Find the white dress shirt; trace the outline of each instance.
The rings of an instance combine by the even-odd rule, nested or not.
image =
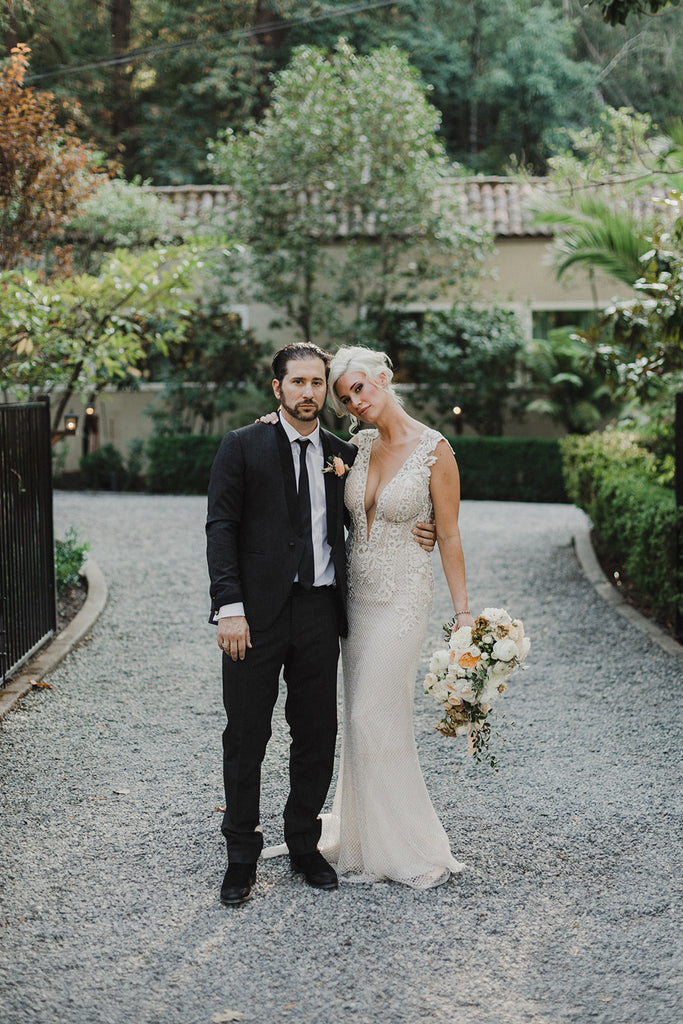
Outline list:
[[[334,567],[331,557],[331,549],[327,541],[327,513],[324,470],[324,457],[319,423],[311,434],[303,436],[280,415],[280,421],[290,442],[297,490],[299,478],[300,448],[297,442],[300,437],[311,442],[306,449],[306,456],[310,490],[312,535],[314,558],[314,587],[333,585],[335,581]],[[242,601],[220,607],[216,619],[231,616],[244,615],[244,607]]]

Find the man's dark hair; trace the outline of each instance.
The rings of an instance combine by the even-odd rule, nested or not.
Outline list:
[[[331,355],[312,343],[294,343],[284,347],[276,353],[272,361],[272,367],[273,375],[281,384],[287,371],[289,361],[294,360],[312,358],[318,358],[324,363],[326,381],[329,375],[329,367],[331,359]]]

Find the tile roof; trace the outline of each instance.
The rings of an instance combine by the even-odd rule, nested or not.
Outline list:
[[[508,177],[474,177],[453,180],[452,185],[461,218],[464,222],[484,224],[497,237],[526,237],[541,236],[550,237],[553,233],[549,226],[533,223],[532,206],[552,194],[548,179],[537,177],[524,180]],[[184,185],[180,186],[145,186],[148,190],[171,201],[178,215],[185,219],[207,222],[221,213],[229,214],[236,202],[232,187],[224,185]],[[665,196],[665,190],[653,185],[639,196],[628,200],[628,208],[637,216],[646,219],[651,210],[651,198]],[[610,183],[593,186],[596,191],[608,189],[618,202],[616,184],[613,192]],[[340,237],[348,233],[344,227],[340,227]]]

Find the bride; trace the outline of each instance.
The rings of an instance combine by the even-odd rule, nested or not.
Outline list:
[[[417,521],[434,521],[439,549],[458,625],[473,625],[467,602],[464,559],[458,526],[459,476],[454,454],[442,435],[411,417],[399,403],[391,383],[391,363],[383,353],[356,347],[340,349],[331,360],[328,397],[338,415],[350,414],[356,428],[360,420],[375,427],[357,434],[358,454],[346,481],[345,502],[351,521],[348,550],[349,632],[342,644],[344,703],[340,774],[331,814],[324,815],[320,849],[348,881],[394,880],[419,889],[440,884],[464,867],[451,854],[448,838],[431,803],[420,768],[413,728],[413,697],[420,654],[431,611],[434,585],[430,554],[417,545],[411,531]]]

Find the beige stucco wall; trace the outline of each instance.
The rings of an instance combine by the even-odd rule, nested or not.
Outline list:
[[[161,384],[142,385],[140,392],[121,392],[113,389],[106,391],[98,397],[95,408],[98,419],[98,446],[111,443],[126,456],[130,442],[138,438],[145,440],[152,434],[153,420],[144,413],[164,388]],[[76,471],[83,451],[83,431],[86,402],[75,395],[69,402],[68,410],[78,415],[79,421],[76,434],[66,437],[55,446],[55,456],[57,465],[64,461],[63,469],[68,472]]]
[[[605,308],[616,298],[630,298],[628,289],[604,275],[596,274],[593,281],[583,269],[578,269],[558,282],[550,257],[550,241],[542,237],[510,237],[497,239],[492,261],[481,281],[476,301],[484,304],[488,301],[515,308],[530,336],[533,311],[562,310],[588,311]],[[132,439],[148,439],[154,424],[145,411],[161,392],[162,385],[146,384],[137,392],[106,391],[98,400],[99,444],[112,443],[125,454]],[[245,326],[254,330],[257,336],[272,343],[273,350],[297,337],[292,328],[272,328],[272,321],[282,321],[282,312],[261,302],[236,302],[235,309],[241,313]],[[528,416],[523,419],[508,418],[504,435],[514,437],[558,437],[563,432],[546,417]],[[66,471],[76,470],[82,450],[83,403],[75,397],[69,405],[81,417],[77,435],[63,440],[61,450],[66,453]],[[448,308],[459,298],[457,291],[453,290],[429,306]],[[446,422],[439,426],[450,433],[453,424]],[[415,303],[415,308],[425,308],[427,304]]]

